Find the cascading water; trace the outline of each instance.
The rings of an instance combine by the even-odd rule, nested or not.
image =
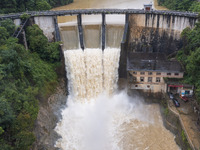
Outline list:
[[[90,21],[98,20],[96,16],[88,19],[89,16],[83,16],[83,30],[85,50],[77,50],[77,45],[79,45],[77,27],[72,28],[73,24],[62,24],[61,28],[61,32],[64,48],[69,50],[64,51],[66,68],[68,81],[68,87],[69,95],[67,99],[67,106],[62,112],[62,119],[56,126],[55,131],[62,137],[56,142],[55,146],[63,150],[143,150],[147,149],[152,150],[174,150],[179,149],[175,142],[172,134],[164,128],[158,105],[147,105],[143,103],[141,98],[135,97],[130,97],[124,92],[117,92],[118,71],[120,52],[119,48],[123,33],[125,16],[118,17],[117,21],[113,25],[113,16],[106,15],[106,42],[106,46],[115,48],[107,48],[103,51],[97,48],[101,46],[101,23],[97,24],[94,23],[90,24]],[[116,0],[111,0],[118,4]]]
[[[78,101],[87,101],[97,97],[103,92],[105,92],[108,94],[112,94],[113,92],[117,87],[116,85],[118,77],[118,65],[120,50],[118,49],[107,49],[103,52],[99,49],[85,49],[84,51],[80,50],[69,50],[65,51],[65,61],[66,59],[65,65],[66,63],[67,76],[69,80],[69,87],[68,87],[70,95],[74,97],[74,99],[78,99]]]
[[[159,112],[159,107],[156,105],[146,105],[141,102],[142,100],[138,98],[131,98],[124,92],[116,93],[118,76],[118,66],[120,51],[119,49],[105,49],[103,52],[99,49],[85,49],[85,51],[79,50],[69,50],[65,51],[65,55],[67,75],[69,82],[69,94],[66,108],[62,112],[62,120],[57,125],[56,129],[57,133],[61,135],[61,138],[57,141],[55,146],[63,150],[132,150],[137,149],[142,150],[146,149],[159,150],[174,150],[178,148],[173,139],[173,135],[163,127],[161,116]]]

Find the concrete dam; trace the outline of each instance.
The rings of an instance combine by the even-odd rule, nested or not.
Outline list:
[[[108,35],[106,35],[106,24],[108,28],[112,28],[112,24],[107,25],[106,20],[107,16],[118,15],[124,15],[126,19],[125,24],[122,26],[126,28],[125,29],[123,37],[123,42],[128,41],[128,51],[145,52],[163,52],[169,54],[174,51],[178,50],[181,44],[180,37],[181,31],[187,27],[193,28],[198,18],[198,14],[196,13],[183,12],[169,11],[160,11],[156,10],[152,11],[147,11],[138,9],[90,9],[86,10],[75,10],[55,11],[33,12],[27,12],[31,17],[31,19],[34,19],[33,23],[38,24],[50,41],[55,40],[53,39],[59,40],[59,33],[57,20],[57,16],[77,16],[77,22],[67,27],[60,28],[60,30],[71,30],[72,33],[75,39],[80,41],[80,44],[84,41],[81,46],[88,47],[87,37],[87,32],[92,24],[88,25],[84,25],[84,21],[81,20],[81,16],[102,15],[101,23],[99,24],[95,23],[96,27],[92,27],[99,31],[98,36],[100,43],[91,47],[102,47],[102,43],[104,46],[104,39],[108,38]],[[10,15],[0,16],[0,19],[4,19],[9,18],[13,19],[16,25],[20,25],[20,19],[19,19],[22,14],[16,14]],[[71,41],[66,44],[63,40],[64,46],[66,49],[79,47],[77,45],[71,45],[72,41]],[[110,46],[107,41],[108,47]]]
[[[159,52],[164,53],[168,55],[179,50],[182,44],[181,37],[181,31],[187,27],[193,28],[198,18],[198,14],[196,13],[183,12],[169,11],[160,11],[156,10],[152,11],[148,11],[137,9],[89,9],[87,10],[73,10],[57,11],[35,12],[30,12],[26,13],[29,14],[34,23],[39,25],[39,26],[50,41],[58,41],[63,40],[63,49],[91,48],[99,48],[103,49],[107,46],[108,47],[121,47],[120,63],[119,70],[119,77],[126,78],[126,66],[127,52]],[[71,24],[58,27],[57,16],[77,16],[77,21]],[[124,23],[116,25],[107,24],[106,20],[107,16],[111,16],[113,15],[124,15]],[[100,23],[96,23],[84,24],[84,21],[82,21],[82,16],[91,16],[102,15]],[[12,18],[15,22],[17,26],[20,24],[20,14],[16,14],[12,15],[0,16],[0,19]],[[113,39],[113,37],[117,37],[117,39]],[[114,34],[117,36],[112,36]],[[94,42],[89,42],[92,40]]]
[[[62,53],[65,59],[65,63],[68,81],[68,89],[69,93],[65,107],[62,111],[62,118],[56,125],[55,130],[61,137],[55,142],[54,147],[65,150],[69,149],[84,150],[119,150],[146,149],[159,150],[180,149],[174,140],[174,135],[164,128],[158,106],[152,105],[148,105],[142,102],[142,98],[135,96],[132,98],[127,95],[126,91],[118,91],[117,86],[118,78],[126,78],[127,72],[127,56],[129,52],[161,53],[170,54],[178,50],[181,45],[181,32],[185,27],[193,28],[197,19],[197,14],[193,13],[188,13],[164,11],[150,11],[127,9],[122,10],[114,9],[93,9],[89,10],[52,11],[44,12],[26,12],[31,16],[29,19],[29,24],[38,24],[50,41],[62,41]],[[77,17],[75,21],[66,25],[58,23],[57,16],[62,16],[64,15],[73,15]],[[123,23],[115,23],[117,24],[108,23],[107,16],[123,15]],[[100,15],[100,22],[86,23],[84,17],[90,15]],[[21,14],[1,16],[0,19],[13,18],[16,25],[20,25],[21,21],[19,18]]]

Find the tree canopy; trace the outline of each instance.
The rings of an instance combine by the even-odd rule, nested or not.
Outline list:
[[[185,68],[186,71],[185,82],[190,84],[195,85],[195,93],[198,101],[200,102],[200,23],[198,22],[195,27],[194,29],[187,28],[183,30],[182,34],[181,35],[184,41],[183,44],[184,42],[183,48],[178,52],[177,56],[178,60],[182,63]]]
[[[39,98],[47,98],[48,94],[52,93],[54,89],[57,84],[57,75],[55,71],[57,66],[59,66],[59,43],[49,43],[47,39],[44,35],[41,29],[36,25],[28,27],[26,31],[27,33],[29,50],[26,50],[23,45],[18,43],[18,39],[11,36],[15,28],[14,23],[10,20],[5,20],[0,22],[0,150],[29,150],[35,140],[35,138],[32,132],[35,120],[36,120],[39,108],[38,107]]]
[[[200,12],[200,2],[199,2],[196,0],[158,0],[159,5],[162,5],[168,8],[169,9],[174,10],[185,11]]]
[[[65,5],[66,5],[73,2],[73,0],[0,0],[0,14],[9,13],[23,12],[28,11],[32,11],[37,10],[35,11],[42,10],[49,10],[54,7]]]

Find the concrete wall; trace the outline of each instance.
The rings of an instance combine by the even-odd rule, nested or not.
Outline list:
[[[179,50],[182,44],[180,37],[182,30],[186,28],[186,27],[193,28],[197,19],[193,17],[186,16],[182,16],[159,14],[131,14],[129,18],[130,27],[129,42],[129,51],[138,52],[163,52],[167,54],[169,54],[175,51]]]
[[[54,17],[52,16],[42,16],[38,17],[34,17],[34,21],[36,25],[37,24],[40,28],[41,29],[42,29],[44,34],[48,39],[50,42],[54,41],[54,37],[55,27]]]
[[[21,19],[14,19],[14,23],[17,27],[18,26],[21,24]]]

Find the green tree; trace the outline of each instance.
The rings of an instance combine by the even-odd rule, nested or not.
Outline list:
[[[51,8],[50,4],[46,1],[44,0],[40,0],[42,1],[38,1],[36,4],[36,10],[50,10]]]
[[[6,44],[5,43],[6,39],[8,38],[9,34],[6,29],[6,28],[0,26],[0,45]]]
[[[200,12],[200,2],[193,2],[189,9],[189,11],[196,12]]]
[[[162,5],[168,8],[168,9],[175,10],[187,11],[191,9],[190,8],[193,4],[194,2],[195,4],[196,0],[158,0],[159,5]]]
[[[184,42],[182,49],[178,52],[177,56],[178,60],[182,63],[185,68],[186,71],[185,82],[191,84],[195,85],[195,93],[198,100],[200,103],[200,23],[198,22],[197,22],[194,29],[187,28],[183,30],[183,31],[181,34],[182,40],[183,38],[183,44]]]
[[[17,4],[16,0],[0,0],[0,13],[7,13],[16,12]]]
[[[0,26],[6,28],[6,29],[10,36],[14,33],[15,29],[15,25],[11,19],[7,19],[0,21]]]
[[[44,35],[42,30],[35,24],[36,25],[30,26],[27,28],[27,32],[28,36],[27,37],[29,45],[30,50],[33,52],[37,52],[42,59],[46,61],[54,63],[54,62],[58,62],[60,57],[59,54],[59,43],[57,42],[53,43],[49,43],[47,37],[45,36]]]
[[[38,107],[38,98],[46,99],[49,94],[53,92],[57,83],[57,75],[55,71],[57,64],[59,60],[59,43],[48,43],[47,39],[40,28],[36,24],[28,29],[27,36],[29,40],[29,44],[30,50],[26,50],[23,45],[19,44],[17,38],[10,37],[6,29],[13,28],[5,26],[9,21],[6,21],[0,24],[0,65],[0,150],[25,150],[30,149],[33,142],[34,142],[35,138],[32,132],[39,108]],[[38,41],[37,38],[40,40],[42,41]]]
[[[6,99],[0,98],[0,125],[1,127],[5,128],[8,124],[9,126],[12,121],[13,121],[14,117],[13,111],[10,105],[7,101]],[[1,129],[1,134],[2,132],[2,128]]]

